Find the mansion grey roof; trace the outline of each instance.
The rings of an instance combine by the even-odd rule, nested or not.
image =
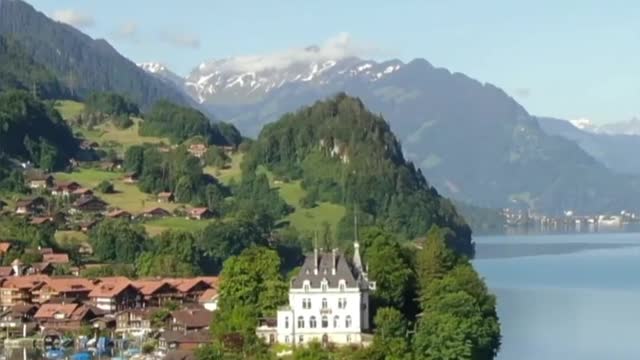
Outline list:
[[[302,288],[305,280],[309,280],[311,288],[319,288],[323,279],[326,279],[330,288],[337,288],[340,280],[345,280],[347,287],[354,287],[358,286],[358,282],[345,256],[341,252],[337,251],[335,253],[336,270],[335,275],[332,273],[334,257],[334,253],[330,252],[318,252],[318,270],[316,275],[315,271],[315,267],[314,263],[315,255],[313,254],[307,256],[303,265],[298,274],[291,282],[291,288]]]

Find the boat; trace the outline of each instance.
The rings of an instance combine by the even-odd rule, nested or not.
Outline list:
[[[45,357],[45,359],[52,360],[63,359],[65,355],[64,351],[59,349],[50,349],[46,351],[44,355]]]
[[[93,359],[93,355],[91,352],[87,351],[84,351],[73,354],[71,357],[71,360],[91,360]]]

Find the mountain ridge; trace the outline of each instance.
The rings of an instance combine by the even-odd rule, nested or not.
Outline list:
[[[167,98],[184,105],[196,105],[193,101],[180,90],[152,76],[140,69],[131,61],[120,54],[104,39],[93,39],[72,26],[52,20],[29,4],[21,0],[0,0],[0,34],[12,36],[21,43],[28,55],[41,64],[45,64],[72,92],[74,96],[84,97],[95,91],[112,91],[127,95],[144,108],[148,108],[157,100]]]
[[[246,135],[254,137],[265,124],[275,121],[282,115],[341,92],[360,98],[370,111],[383,115],[403,145],[405,157],[417,165],[433,185],[446,196],[478,206],[490,208],[527,208],[549,214],[561,214],[566,210],[588,213],[617,212],[624,210],[640,210],[640,192],[636,181],[614,173],[572,141],[547,134],[521,104],[499,87],[444,68],[434,66],[425,59],[415,59],[407,63],[394,63],[393,71],[383,72],[391,64],[349,57],[323,68],[321,62],[308,61],[292,65],[269,79],[286,79],[284,83],[261,93],[248,93],[258,85],[259,75],[222,71],[226,60],[214,64],[215,69],[202,63],[191,75],[209,72],[198,79],[203,90],[212,85],[212,90],[204,95],[193,94],[221,118],[233,123]],[[255,58],[231,62],[244,70],[250,70]],[[238,82],[238,76],[246,77]]]

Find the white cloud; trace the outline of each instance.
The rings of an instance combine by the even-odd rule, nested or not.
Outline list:
[[[178,32],[169,32],[165,31],[160,34],[161,40],[166,43],[176,47],[196,49],[200,47],[200,40],[195,36],[190,34]]]
[[[94,26],[95,24],[94,18],[90,15],[71,9],[64,9],[62,10],[57,10],[52,13],[52,18],[57,21],[71,25],[78,28],[86,28]]]
[[[319,62],[329,60],[335,60],[353,56],[363,56],[378,52],[377,48],[354,43],[351,37],[348,33],[341,33],[324,41],[320,46],[316,46],[305,48],[295,48],[262,55],[253,55],[236,57],[212,63],[213,66],[222,71],[253,72],[257,72],[271,69],[276,70],[286,68],[294,63]]]
[[[136,42],[138,35],[138,25],[134,22],[128,22],[123,24],[111,34],[116,38],[122,40],[127,40]]]

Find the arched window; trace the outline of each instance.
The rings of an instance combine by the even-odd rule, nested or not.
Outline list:
[[[346,298],[339,298],[338,303],[338,308],[340,309],[344,309],[346,308],[347,300]]]
[[[333,326],[334,328],[338,328],[339,324],[339,316],[335,315],[337,316],[334,316],[333,321]]]
[[[321,284],[321,290],[324,292],[326,292],[328,287],[328,285],[326,281],[327,280],[323,280],[323,282]]]
[[[304,328],[304,318],[301,316],[298,317],[297,327],[301,329]]]
[[[345,290],[345,285],[342,281],[339,285],[339,290],[342,292],[346,291]]]
[[[310,328],[316,328],[317,326],[317,322],[315,316],[311,316],[310,318],[309,325]]]
[[[305,309],[310,309],[311,307],[311,299],[309,298],[303,298],[302,303],[302,308]]]
[[[327,303],[327,299],[325,298],[323,298],[322,301],[322,309],[327,309],[328,305]]]
[[[323,316],[321,322],[322,328],[327,328],[328,326],[328,318],[327,316]]]
[[[352,324],[352,319],[350,315],[347,315],[345,321],[345,326],[346,328],[350,328]]]
[[[285,328],[287,328],[288,330],[289,326],[289,318],[287,317],[285,317]]]

